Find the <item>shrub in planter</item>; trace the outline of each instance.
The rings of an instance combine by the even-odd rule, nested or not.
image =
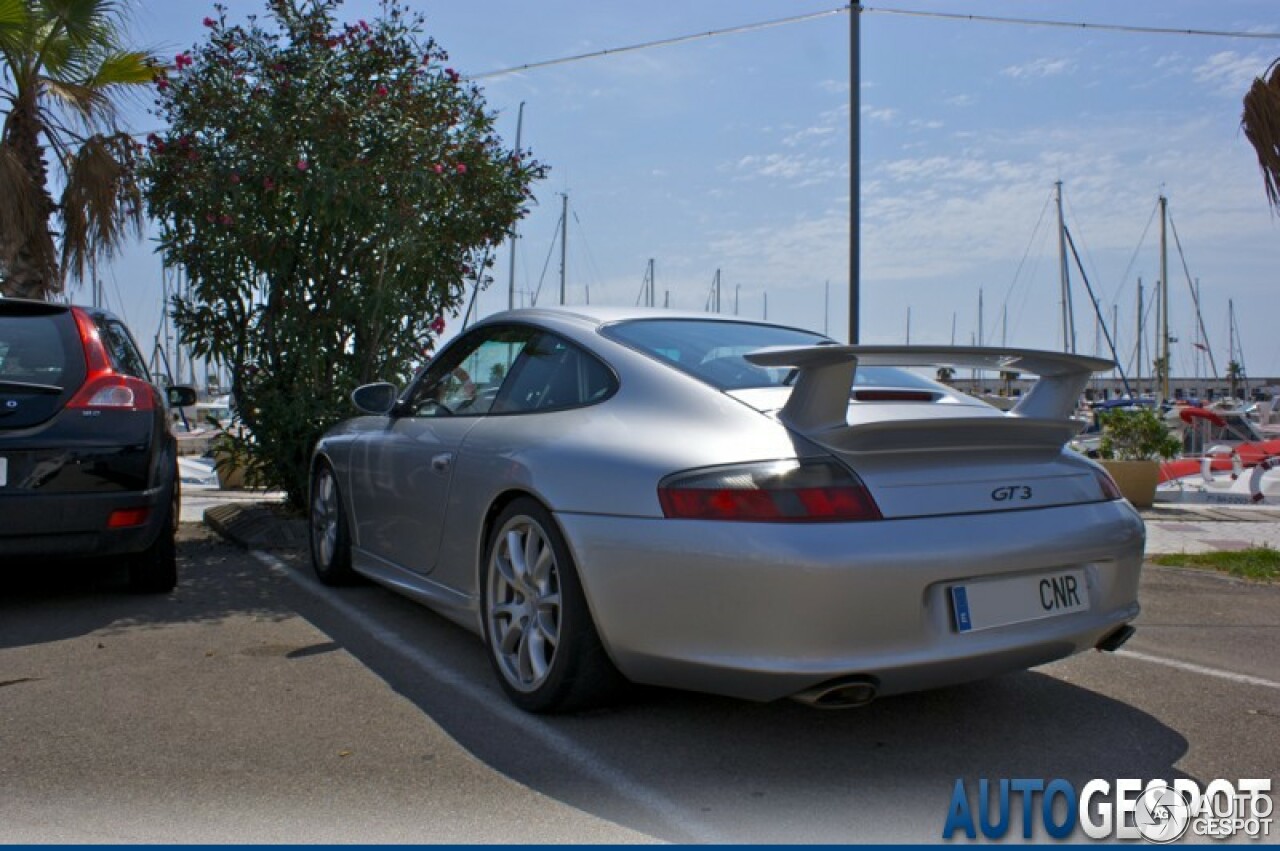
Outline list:
[[[1137,507],[1151,507],[1159,477],[1159,460],[1176,457],[1181,448],[1180,442],[1154,409],[1138,409],[1115,409],[1101,418],[1102,435],[1099,453],[1103,464],[1127,499]]]

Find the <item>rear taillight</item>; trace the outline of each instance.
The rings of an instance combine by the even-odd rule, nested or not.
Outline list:
[[[87,375],[85,382],[65,407],[74,409],[130,411],[151,411],[157,406],[155,390],[148,382],[135,377],[118,374],[112,366],[98,329],[92,318],[80,308],[73,308],[72,312],[75,318],[85,356]]]
[[[690,471],[670,476],[659,485],[658,496],[665,516],[669,518],[765,522],[837,522],[881,519],[880,511],[862,481],[843,466],[831,461],[786,461],[759,463]]]
[[[150,509],[146,507],[115,509],[108,518],[108,528],[126,528],[140,526],[146,523],[150,515]]]
[[[72,409],[84,409],[146,411],[154,409],[155,405],[154,395],[151,385],[146,382],[136,378],[111,374],[97,377],[86,382],[66,406]]]
[[[1103,499],[1109,501],[1123,499],[1123,495],[1115,481],[1105,469],[1094,469],[1095,477],[1102,491]]]

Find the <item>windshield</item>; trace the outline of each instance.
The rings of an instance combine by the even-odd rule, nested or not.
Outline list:
[[[692,375],[721,390],[784,386],[794,379],[792,368],[765,368],[749,363],[742,355],[762,348],[782,346],[809,346],[834,342],[822,335],[802,330],[755,323],[689,319],[644,319],[614,323],[601,330],[604,335]],[[935,390],[939,387],[934,382],[902,369],[878,366],[857,368],[854,386],[892,387]]]

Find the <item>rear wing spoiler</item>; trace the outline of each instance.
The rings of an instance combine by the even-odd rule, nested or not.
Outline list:
[[[792,367],[798,370],[794,389],[778,419],[800,432],[809,433],[845,427],[854,376],[858,365],[913,367],[947,367],[1030,373],[1040,378],[1009,413],[1012,417],[1068,420],[1093,374],[1114,369],[1115,363],[1105,359],[1047,351],[985,347],[818,345],[801,347],[770,347],[745,354],[745,360],[762,367]]]

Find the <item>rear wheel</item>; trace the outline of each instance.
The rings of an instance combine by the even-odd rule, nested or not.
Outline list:
[[[615,697],[625,683],[604,650],[588,609],[577,572],[563,538],[549,512],[533,499],[521,498],[506,508],[495,522],[486,550],[482,606],[485,638],[491,661],[505,692],[516,705],[528,711],[543,713],[573,711],[602,704]]]
[[[349,532],[341,497],[332,467],[322,461],[313,472],[311,486],[310,515],[310,541],[313,569],[322,583],[333,586],[355,584],[359,578],[351,566],[351,550]]]
[[[177,583],[176,544],[175,540],[179,515],[180,489],[175,473],[173,495],[169,503],[157,537],[149,547],[129,558],[129,590],[139,593],[167,593],[173,590]]]

